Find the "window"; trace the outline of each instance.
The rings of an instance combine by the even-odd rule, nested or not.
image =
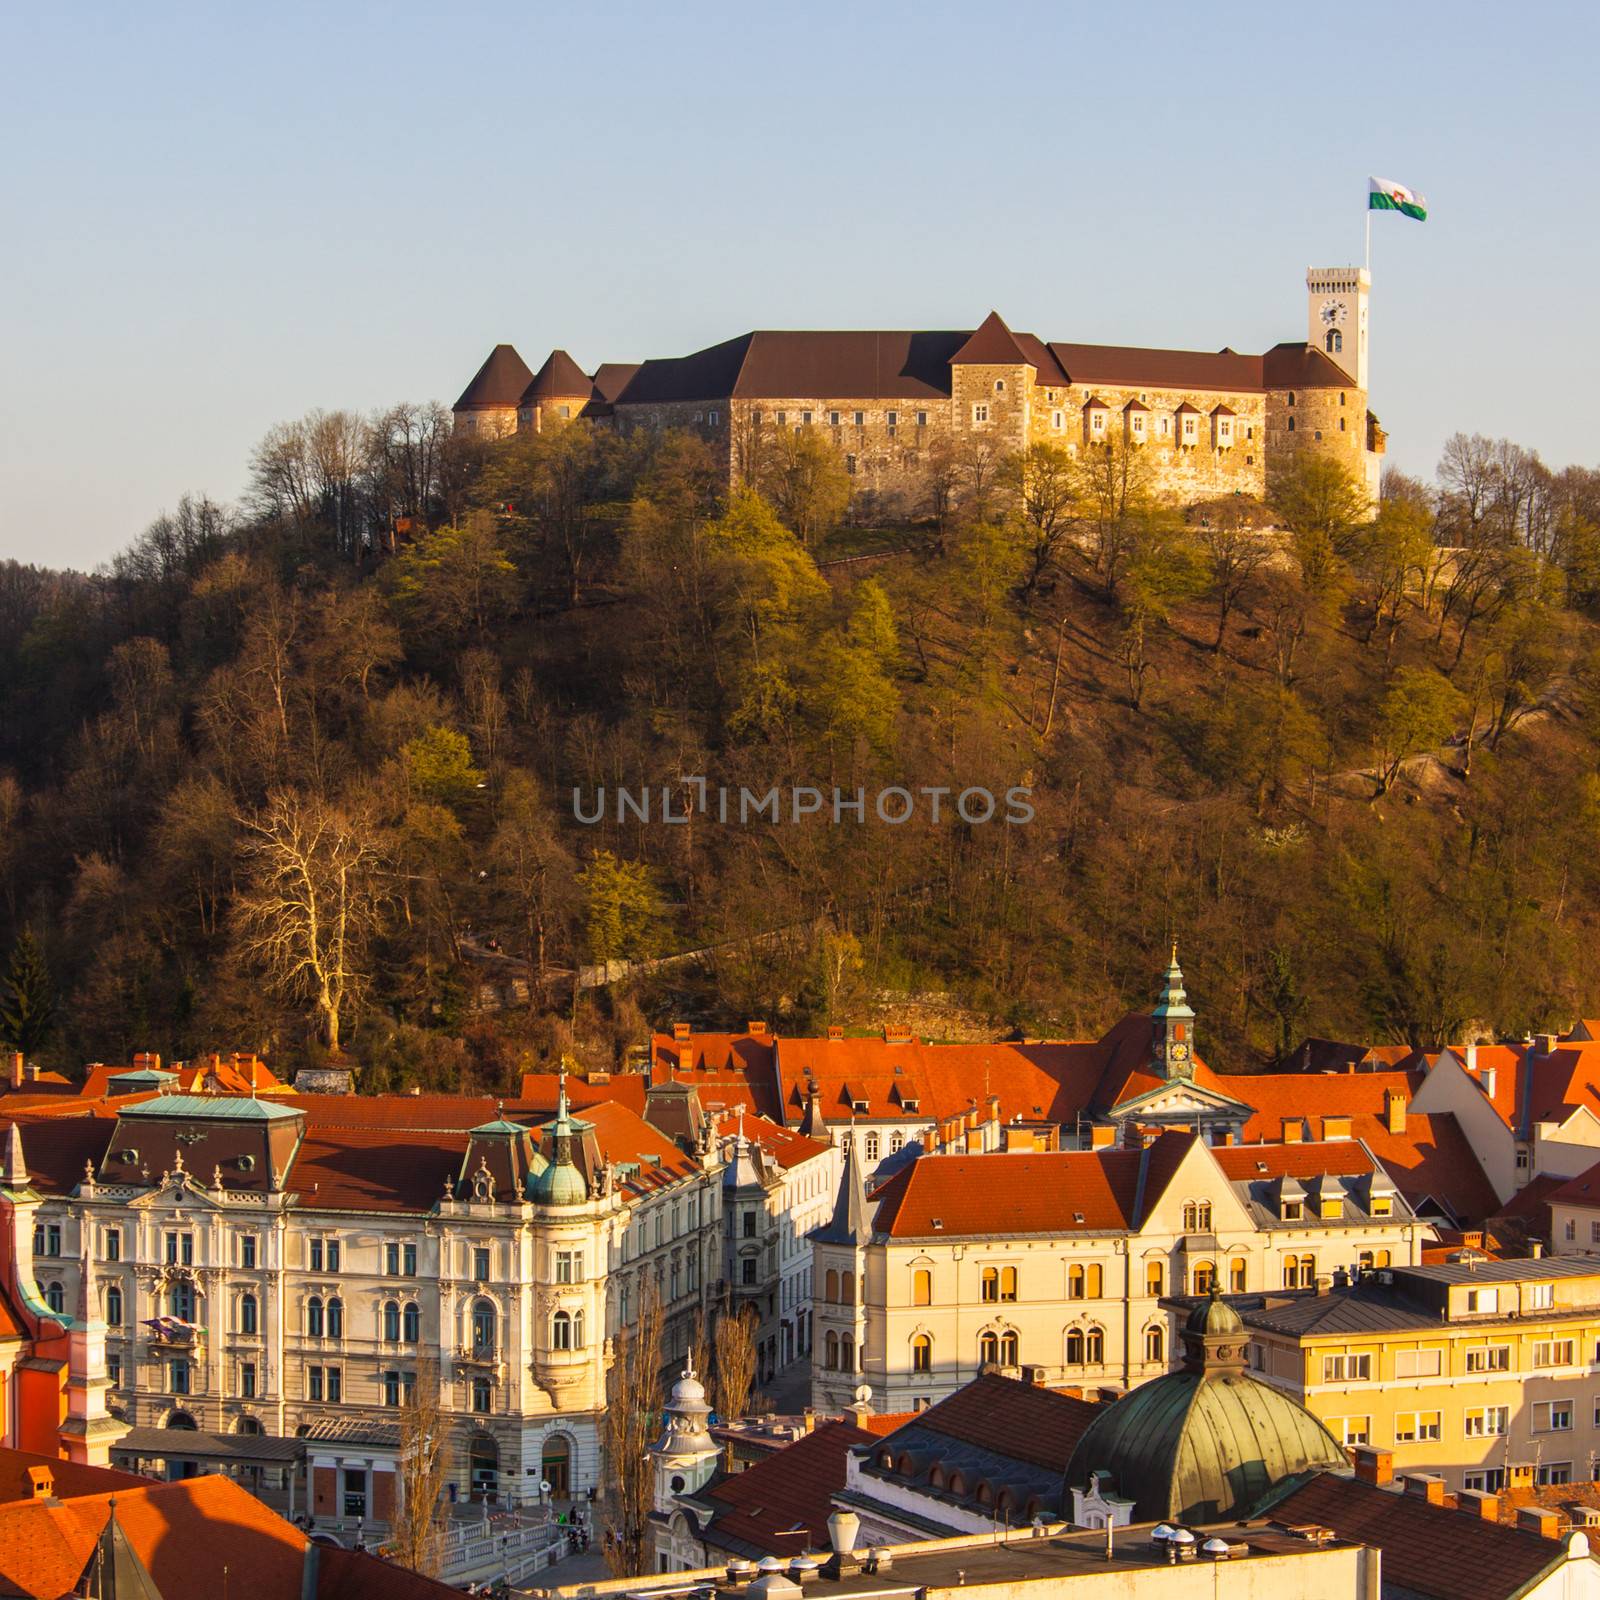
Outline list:
[[[121,1355],[111,1354],[106,1357],[106,1367],[109,1384],[113,1387],[120,1387],[121,1381]]]
[[[891,410],[886,413],[886,422],[890,435],[892,437],[898,425],[898,412]]]
[[[1534,1432],[1570,1431],[1573,1426],[1573,1402],[1569,1399],[1534,1402],[1532,1427]]]
[[[252,1362],[244,1362],[240,1364],[239,1375],[241,1397],[245,1399],[254,1399],[256,1395],[256,1364]]]
[[[710,409],[707,414],[707,419],[709,426],[716,427],[720,425],[720,412],[716,409]]]
[[[573,1337],[573,1314],[563,1309],[555,1314],[552,1324],[552,1348],[559,1350],[570,1350],[575,1348]]]
[[[306,1303],[306,1333],[312,1337],[321,1337],[324,1332],[324,1305],[320,1296],[312,1296]]]
[[[1193,441],[1197,436],[1197,419],[1193,416],[1185,416],[1183,420],[1182,438],[1186,441]]]
[[[1508,1371],[1510,1367],[1510,1346],[1498,1346],[1469,1348],[1465,1353],[1465,1369],[1469,1373]]]
[[[249,1270],[255,1269],[257,1264],[257,1239],[253,1236],[245,1236],[240,1241],[240,1264],[242,1268]]]
[[[853,422],[855,427],[860,428],[864,426],[865,417],[863,412],[858,410],[853,413]]]
[[[1091,433],[1103,433],[1105,426],[1105,415],[1104,411],[1097,409],[1091,413],[1090,420]]]
[[[1438,1441],[1441,1436],[1439,1411],[1398,1412],[1395,1421],[1394,1439],[1396,1443]]]
[[[473,1273],[476,1282],[487,1282],[491,1276],[491,1251],[485,1247],[476,1247],[473,1251]],[[408,1269],[408,1276],[414,1269],[414,1265]]]
[[[1288,419],[1287,430],[1291,432],[1296,431],[1296,418],[1291,414]]]
[[[106,1260],[110,1262],[116,1262],[121,1260],[121,1247],[122,1237],[120,1228],[108,1228],[105,1233],[105,1246],[104,1255]]]
[[[1149,1297],[1158,1298],[1163,1295],[1165,1276],[1163,1263],[1157,1260],[1148,1263],[1146,1269],[1146,1292]]]
[[[997,1302],[999,1298],[999,1274],[998,1269],[991,1267],[982,1268],[980,1283],[980,1297],[983,1302]]]
[[[829,412],[829,418],[830,426],[837,428],[841,423],[841,413],[836,410]]]
[[[756,1286],[758,1281],[757,1275],[758,1263],[754,1258],[746,1258],[741,1263],[741,1283],[745,1286]],[[675,1285],[678,1268],[674,1262],[673,1271]],[[673,1299],[677,1297],[674,1291]]]
[[[986,403],[974,403],[972,407],[972,420],[975,425],[986,425],[990,419],[990,406]]]
[[[190,1362],[184,1358],[175,1358],[168,1362],[169,1392],[175,1395],[188,1395],[190,1391]]]
[[[1004,392],[1006,387],[1005,380],[997,378],[994,382],[994,391],[998,393]]]
[[[1234,1258],[1230,1265],[1229,1288],[1231,1293],[1242,1293],[1246,1290],[1247,1268],[1247,1262],[1244,1257]]]
[[[382,1337],[387,1343],[400,1342],[400,1308],[398,1303],[392,1300],[384,1303],[381,1316],[382,1324]]]
[[[34,1236],[34,1253],[50,1256],[61,1256],[61,1227],[59,1223],[36,1225]]]
[[[418,1342],[420,1335],[420,1315],[418,1306],[414,1303],[407,1303],[402,1314],[402,1340],[410,1345]]]
[[[245,1294],[239,1301],[239,1330],[241,1334],[252,1335],[258,1333],[258,1304],[255,1294]]]
[[[926,428],[928,424],[928,414],[926,410],[921,410],[916,413],[916,426],[920,429]]]
[[[1001,1268],[1000,1279],[1000,1300],[1004,1302],[1015,1302],[1018,1298],[1018,1270],[1014,1265]]]
[[[1323,1363],[1323,1383],[1338,1383],[1371,1380],[1371,1354],[1339,1354],[1325,1356]]]
[[[1466,1472],[1464,1479],[1464,1487],[1470,1491],[1497,1493],[1504,1489],[1505,1483],[1505,1468],[1490,1468]]]
[[[1296,1199],[1286,1199],[1282,1201],[1281,1210],[1283,1220],[1301,1220],[1303,1216],[1303,1201]]]
[[[1203,1232],[1208,1233],[1212,1231],[1212,1207],[1210,1202],[1188,1202],[1183,1205],[1182,1218],[1183,1231],[1187,1233]]]
[[[196,1311],[196,1292],[193,1284],[186,1281],[179,1281],[171,1286],[168,1292],[168,1310],[170,1315],[185,1322],[194,1322]]]
[[[1326,349],[1329,354],[1336,354],[1342,352],[1342,332],[1336,329],[1328,330],[1326,338]]]
[[[180,1236],[176,1233],[170,1232],[165,1235],[165,1262],[170,1265],[179,1264],[181,1251]],[[190,1255],[192,1260],[192,1240],[190,1246]]]
[[[1539,1465],[1536,1470],[1536,1483],[1543,1486],[1553,1486],[1566,1485],[1572,1482],[1573,1463],[1569,1462],[1552,1462]]]
[[[324,1242],[320,1239],[310,1239],[308,1246],[308,1262],[309,1270],[316,1272],[324,1271]]]
[[[400,1269],[400,1248],[398,1243],[391,1242],[385,1245],[385,1274],[392,1276],[399,1275]]]
[[[1063,431],[1064,425],[1064,413],[1059,409],[1052,412],[1051,421],[1051,425],[1052,431],[1059,432]]]
[[[931,1304],[931,1285],[932,1277],[930,1269],[922,1268],[913,1271],[912,1300],[913,1305],[924,1306]]]
[[[880,1137],[877,1131],[868,1131],[864,1137],[864,1143],[863,1156],[868,1161],[878,1161],[880,1152]]]
[[[1466,1295],[1466,1308],[1469,1313],[1495,1313],[1498,1308],[1498,1294],[1496,1289],[1470,1289]]]
[[[342,1300],[335,1297],[328,1300],[326,1311],[326,1328],[328,1337],[336,1339],[343,1337],[343,1311]]]
[[[123,1326],[124,1309],[122,1289],[117,1285],[110,1285],[107,1290],[105,1302],[105,1315],[107,1324],[114,1328]]]
[[[1554,1305],[1553,1284],[1549,1283],[1529,1285],[1527,1291],[1527,1309],[1536,1310],[1552,1309]]]
[[[479,1376],[473,1379],[471,1389],[471,1409],[475,1414],[484,1415],[491,1411],[492,1387],[489,1378]]]
[[[1600,1244],[1600,1221],[1595,1221],[1591,1223],[1591,1243]]]
[[[813,422],[813,413],[809,410],[804,410],[801,414],[801,425],[807,427],[811,426]]]
[[[1398,1351],[1395,1357],[1395,1379],[1439,1376],[1442,1369],[1442,1351],[1426,1350]]]
[[[1068,1268],[1068,1297],[1072,1299],[1100,1298],[1103,1292],[1103,1269],[1099,1264],[1075,1265]]]
[[[563,1284],[574,1284],[583,1280],[582,1253],[577,1251],[562,1250],[556,1252],[556,1282]]]
[[[1209,1262],[1201,1262],[1196,1264],[1193,1271],[1193,1294],[1198,1295],[1208,1295],[1216,1280],[1215,1264]]]
[[[1158,1326],[1152,1326],[1145,1331],[1144,1340],[1144,1355],[1147,1363],[1159,1363],[1164,1361],[1164,1330]]]
[[[825,1337],[825,1365],[828,1370],[838,1370],[838,1341],[837,1334],[832,1331],[828,1331]]]
[[[1569,1366],[1574,1362],[1574,1342],[1571,1338],[1536,1342],[1533,1347],[1532,1364],[1535,1368]]]
[[[46,1303],[51,1311],[59,1313],[64,1311],[65,1296],[62,1284],[57,1281],[53,1281],[46,1286],[45,1297]]]
[[[325,1398],[324,1371],[322,1367],[313,1365],[307,1368],[307,1379],[306,1390],[308,1399],[314,1401],[321,1401]]]
[[[782,427],[786,426],[786,412],[782,411],[775,412],[775,422],[778,427]]]
[[[1359,1445],[1366,1445],[1370,1443],[1370,1418],[1365,1416],[1355,1417],[1330,1418],[1327,1423],[1328,1429],[1347,1447]]]
[[[932,1371],[932,1340],[927,1334],[919,1334],[911,1340],[912,1370],[918,1373],[927,1373]]]
[[[1082,1329],[1071,1329],[1066,1334],[1064,1355],[1065,1363],[1070,1366],[1084,1364],[1085,1338]]]
[[[382,1374],[382,1381],[385,1406],[397,1407],[411,1398],[415,1391],[415,1372],[405,1372],[390,1369]]]
[[[1508,1406],[1491,1406],[1469,1409],[1465,1414],[1465,1434],[1468,1438],[1502,1436],[1508,1432],[1509,1410]]]
[[[334,1364],[325,1368],[326,1380],[326,1397],[329,1403],[342,1403],[342,1368]]]
[[[837,1269],[830,1268],[825,1272],[823,1297],[826,1303],[834,1304],[839,1302],[839,1275]]]
[[[475,1351],[491,1353],[495,1345],[496,1315],[493,1303],[479,1299],[474,1305],[472,1316],[472,1344]]]
[[[857,1371],[855,1345],[853,1338],[850,1334],[843,1334],[840,1340],[840,1360],[842,1370],[852,1372]]]

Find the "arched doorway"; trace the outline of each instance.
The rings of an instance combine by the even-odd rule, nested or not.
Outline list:
[[[497,1497],[499,1469],[499,1446],[491,1435],[481,1434],[472,1439],[469,1455],[469,1479],[472,1496],[475,1500],[492,1500]]]
[[[550,1486],[548,1493],[553,1498],[569,1498],[571,1494],[570,1443],[565,1434],[554,1434],[547,1437],[543,1443],[541,1461],[542,1480]]]
[[[169,1455],[166,1459],[167,1478],[174,1481],[199,1476],[201,1472],[200,1462]],[[162,1423],[164,1428],[180,1432],[197,1431],[197,1423],[192,1415],[182,1410],[173,1410]]]

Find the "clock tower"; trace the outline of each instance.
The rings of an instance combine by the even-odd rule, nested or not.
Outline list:
[[[1177,957],[1177,947],[1174,943],[1171,963],[1165,975],[1162,992],[1152,1012],[1152,1043],[1153,1065],[1159,1075],[1168,1080],[1193,1078],[1193,1038],[1195,1014],[1187,1003],[1182,974]]]
[[[1308,310],[1308,342],[1338,364],[1364,393],[1368,387],[1368,358],[1370,273],[1360,267],[1307,269]]]

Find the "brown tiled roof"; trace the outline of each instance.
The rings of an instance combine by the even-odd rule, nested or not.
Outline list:
[[[998,312],[991,311],[970,338],[950,358],[950,365],[1023,365],[1028,359]]]
[[[514,348],[508,344],[498,344],[492,351],[455,404],[455,410],[515,408],[533,376]]]
[[[1265,387],[1273,389],[1352,388],[1355,380],[1325,354],[1309,344],[1286,342],[1271,347],[1260,359]]]
[[[465,1133],[343,1127],[308,1129],[286,1186],[309,1209],[427,1212],[442,1198],[446,1180],[458,1177],[468,1141]]]
[[[726,1548],[756,1547],[785,1557],[830,1548],[826,1522],[833,1509],[832,1496],[844,1488],[850,1451],[857,1446],[873,1444],[875,1435],[844,1421],[821,1423],[816,1430],[740,1472],[725,1477],[705,1490],[703,1498],[717,1507],[706,1534],[707,1542]]]
[[[0,1505],[33,1498],[29,1468],[46,1467],[52,1475],[55,1498],[62,1499],[115,1491],[123,1487],[148,1487],[150,1479],[110,1468],[78,1464],[54,1457],[0,1447]]]
[[[1097,1403],[988,1372],[907,1421],[906,1427],[933,1433],[1063,1474],[1079,1439],[1101,1410]],[[883,1441],[886,1448],[895,1448],[893,1432]]]
[[[1549,1569],[1566,1559],[1562,1546],[1539,1535],[1428,1504],[1421,1496],[1398,1493],[1353,1479],[1320,1474],[1270,1510],[1275,1520],[1297,1525],[1318,1524],[1331,1528],[1340,1539],[1381,1549],[1384,1584],[1430,1600],[1512,1600]]]
[[[1215,1147],[1212,1152],[1224,1174],[1233,1182],[1248,1182],[1282,1176],[1298,1178],[1318,1175],[1357,1176],[1372,1173],[1377,1165],[1362,1144],[1352,1139],[1326,1142],[1223,1146]]]
[[[538,400],[558,398],[576,398],[587,401],[593,392],[594,384],[565,350],[556,349],[548,356],[536,375],[530,381],[520,398],[521,405],[529,405]]]
[[[1049,347],[1071,383],[1085,385],[1107,383],[1151,389],[1206,390],[1249,392],[1264,389],[1263,358],[1237,354],[1052,342]]]
[[[608,404],[614,401],[639,370],[640,363],[626,363],[611,362],[603,363],[596,369],[592,380],[597,399]]]
[[[69,1194],[83,1178],[86,1163],[92,1162],[97,1170],[117,1126],[112,1116],[24,1117],[16,1119],[21,1129],[24,1159],[32,1184],[44,1193]]]
[[[369,1553],[329,1544],[319,1546],[317,1553],[317,1583],[315,1600],[460,1600],[461,1590],[389,1562]]]

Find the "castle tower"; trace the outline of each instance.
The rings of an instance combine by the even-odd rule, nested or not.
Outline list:
[[[1308,343],[1338,363],[1364,393],[1368,387],[1368,321],[1371,274],[1361,267],[1308,268],[1306,280],[1308,296]]]
[[[1152,1012],[1152,1044],[1153,1064],[1157,1073],[1168,1080],[1190,1078],[1193,1074],[1193,1033],[1195,1014],[1187,1002],[1182,973],[1177,958],[1177,947],[1174,943],[1171,962],[1165,975],[1162,992]]]

